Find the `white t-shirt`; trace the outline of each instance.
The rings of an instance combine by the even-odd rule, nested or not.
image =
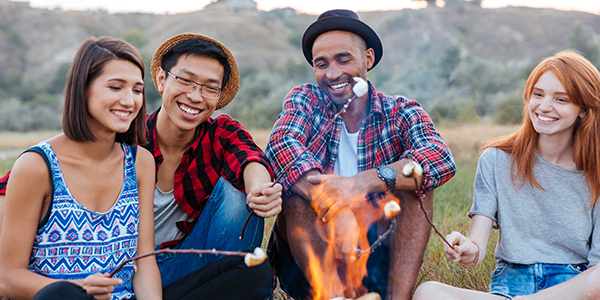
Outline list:
[[[334,168],[334,174],[339,175],[346,177],[350,177],[355,175],[358,173],[357,150],[357,144],[359,132],[349,133],[346,128],[344,122],[342,122],[342,130],[340,136],[340,140],[337,158]]]

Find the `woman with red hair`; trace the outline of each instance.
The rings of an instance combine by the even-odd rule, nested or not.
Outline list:
[[[490,142],[483,147],[479,158],[474,187],[473,206],[468,214],[472,219],[468,236],[454,231],[446,237],[453,247],[444,247],[449,260],[467,267],[475,266],[484,260],[491,228],[500,229],[500,234],[496,250],[497,268],[492,272],[489,292],[485,293],[457,288],[435,282],[424,283],[416,290],[414,299],[511,299],[520,295],[529,295],[543,291],[531,297],[547,299],[573,288],[599,275],[591,270],[584,275],[576,276],[600,261],[600,229],[600,214],[596,205],[600,192],[600,72],[586,59],[574,51],[563,51],[540,62],[528,78],[524,92],[525,103],[521,128],[513,135]],[[579,295],[569,292],[571,299],[585,299],[584,290],[578,289]],[[541,291],[554,285],[552,290]],[[567,283],[560,284],[578,276]]]

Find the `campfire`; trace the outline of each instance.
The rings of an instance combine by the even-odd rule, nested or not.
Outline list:
[[[395,216],[401,211],[397,200],[390,194],[376,205],[361,201],[352,209],[352,213],[355,217],[358,228],[354,230],[347,228],[336,228],[335,218],[325,224],[320,220],[316,220],[316,228],[325,245],[325,249],[307,249],[309,260],[307,278],[312,287],[312,299],[318,300],[341,299],[380,299],[379,295],[375,293],[367,294],[367,289],[363,286],[362,281],[367,274],[367,261],[371,252],[376,249],[395,227]],[[371,245],[367,238],[367,233],[371,225],[384,217],[390,221],[390,228]],[[345,243],[346,247],[334,244],[336,240]],[[347,249],[347,244],[352,245],[351,250]]]
[[[395,217],[400,211],[399,199],[388,193],[385,198],[375,205],[368,204],[363,201],[357,201],[358,205],[352,209],[358,224],[358,234],[354,235],[348,232],[344,239],[354,246],[356,250],[351,253],[339,253],[334,241],[336,227],[334,222],[323,223],[318,219],[316,226],[326,246],[325,252],[317,256],[314,249],[307,249],[309,253],[309,273],[307,277],[313,289],[312,296],[315,300],[331,300],[359,299],[363,300],[374,299],[382,299],[377,293],[368,293],[362,283],[363,278],[367,275],[367,262],[369,255],[395,228]],[[390,228],[373,243],[369,245],[367,234],[370,225],[383,218],[390,220]],[[401,173],[408,178],[416,178],[422,175],[422,168],[411,159],[405,166]],[[358,197],[364,198],[364,195]]]

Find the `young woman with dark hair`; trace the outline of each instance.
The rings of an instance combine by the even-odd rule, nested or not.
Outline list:
[[[124,260],[154,250],[153,204],[154,162],[151,154],[136,144],[145,143],[145,127],[144,68],[142,58],[135,48],[124,41],[108,37],[86,39],[80,46],[69,72],[66,88],[63,121],[64,132],[25,151],[16,162],[7,185],[4,224],[0,246],[0,289],[5,297],[17,299],[162,299],[162,292],[159,270],[153,256],[128,264],[112,278],[108,274]]]

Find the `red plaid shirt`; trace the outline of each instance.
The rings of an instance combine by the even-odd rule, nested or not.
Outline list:
[[[359,133],[357,149],[358,171],[362,172],[384,164],[389,164],[410,156],[423,167],[422,190],[427,191],[442,185],[455,175],[456,169],[454,161],[450,151],[440,135],[435,131],[433,122],[418,102],[399,96],[387,96],[376,91],[373,85],[369,81],[370,104],[366,119],[362,123]],[[293,89],[286,97],[283,109],[274,126],[266,152],[277,174],[281,173],[289,161],[293,160],[322,130],[327,130],[323,137],[306,152],[282,178],[281,184],[288,193],[292,185],[308,171],[315,169],[327,174],[333,173],[339,145],[342,122],[341,118],[336,119],[331,129],[324,128],[337,112],[334,103],[315,84],[305,84]],[[369,200],[377,200],[383,197],[385,193],[369,194]]]
[[[0,195],[5,195],[6,191],[6,185],[11,171],[9,170],[7,174],[1,178],[0,179]]]
[[[223,177],[237,189],[244,191],[243,170],[246,165],[251,162],[258,162],[264,165],[272,176],[273,172],[262,150],[255,144],[250,135],[238,122],[225,115],[221,115],[215,118],[210,118],[197,127],[196,132],[197,138],[186,151],[179,166],[176,171],[174,181],[174,196],[179,206],[191,217],[197,219],[202,211],[218,180]],[[145,147],[154,155],[155,163],[157,172],[164,159],[158,145],[155,124],[159,109],[147,117],[147,138],[149,142]],[[178,222],[177,227],[186,234],[190,232],[194,224],[187,222]],[[164,243],[162,247],[177,244],[178,240]]]

